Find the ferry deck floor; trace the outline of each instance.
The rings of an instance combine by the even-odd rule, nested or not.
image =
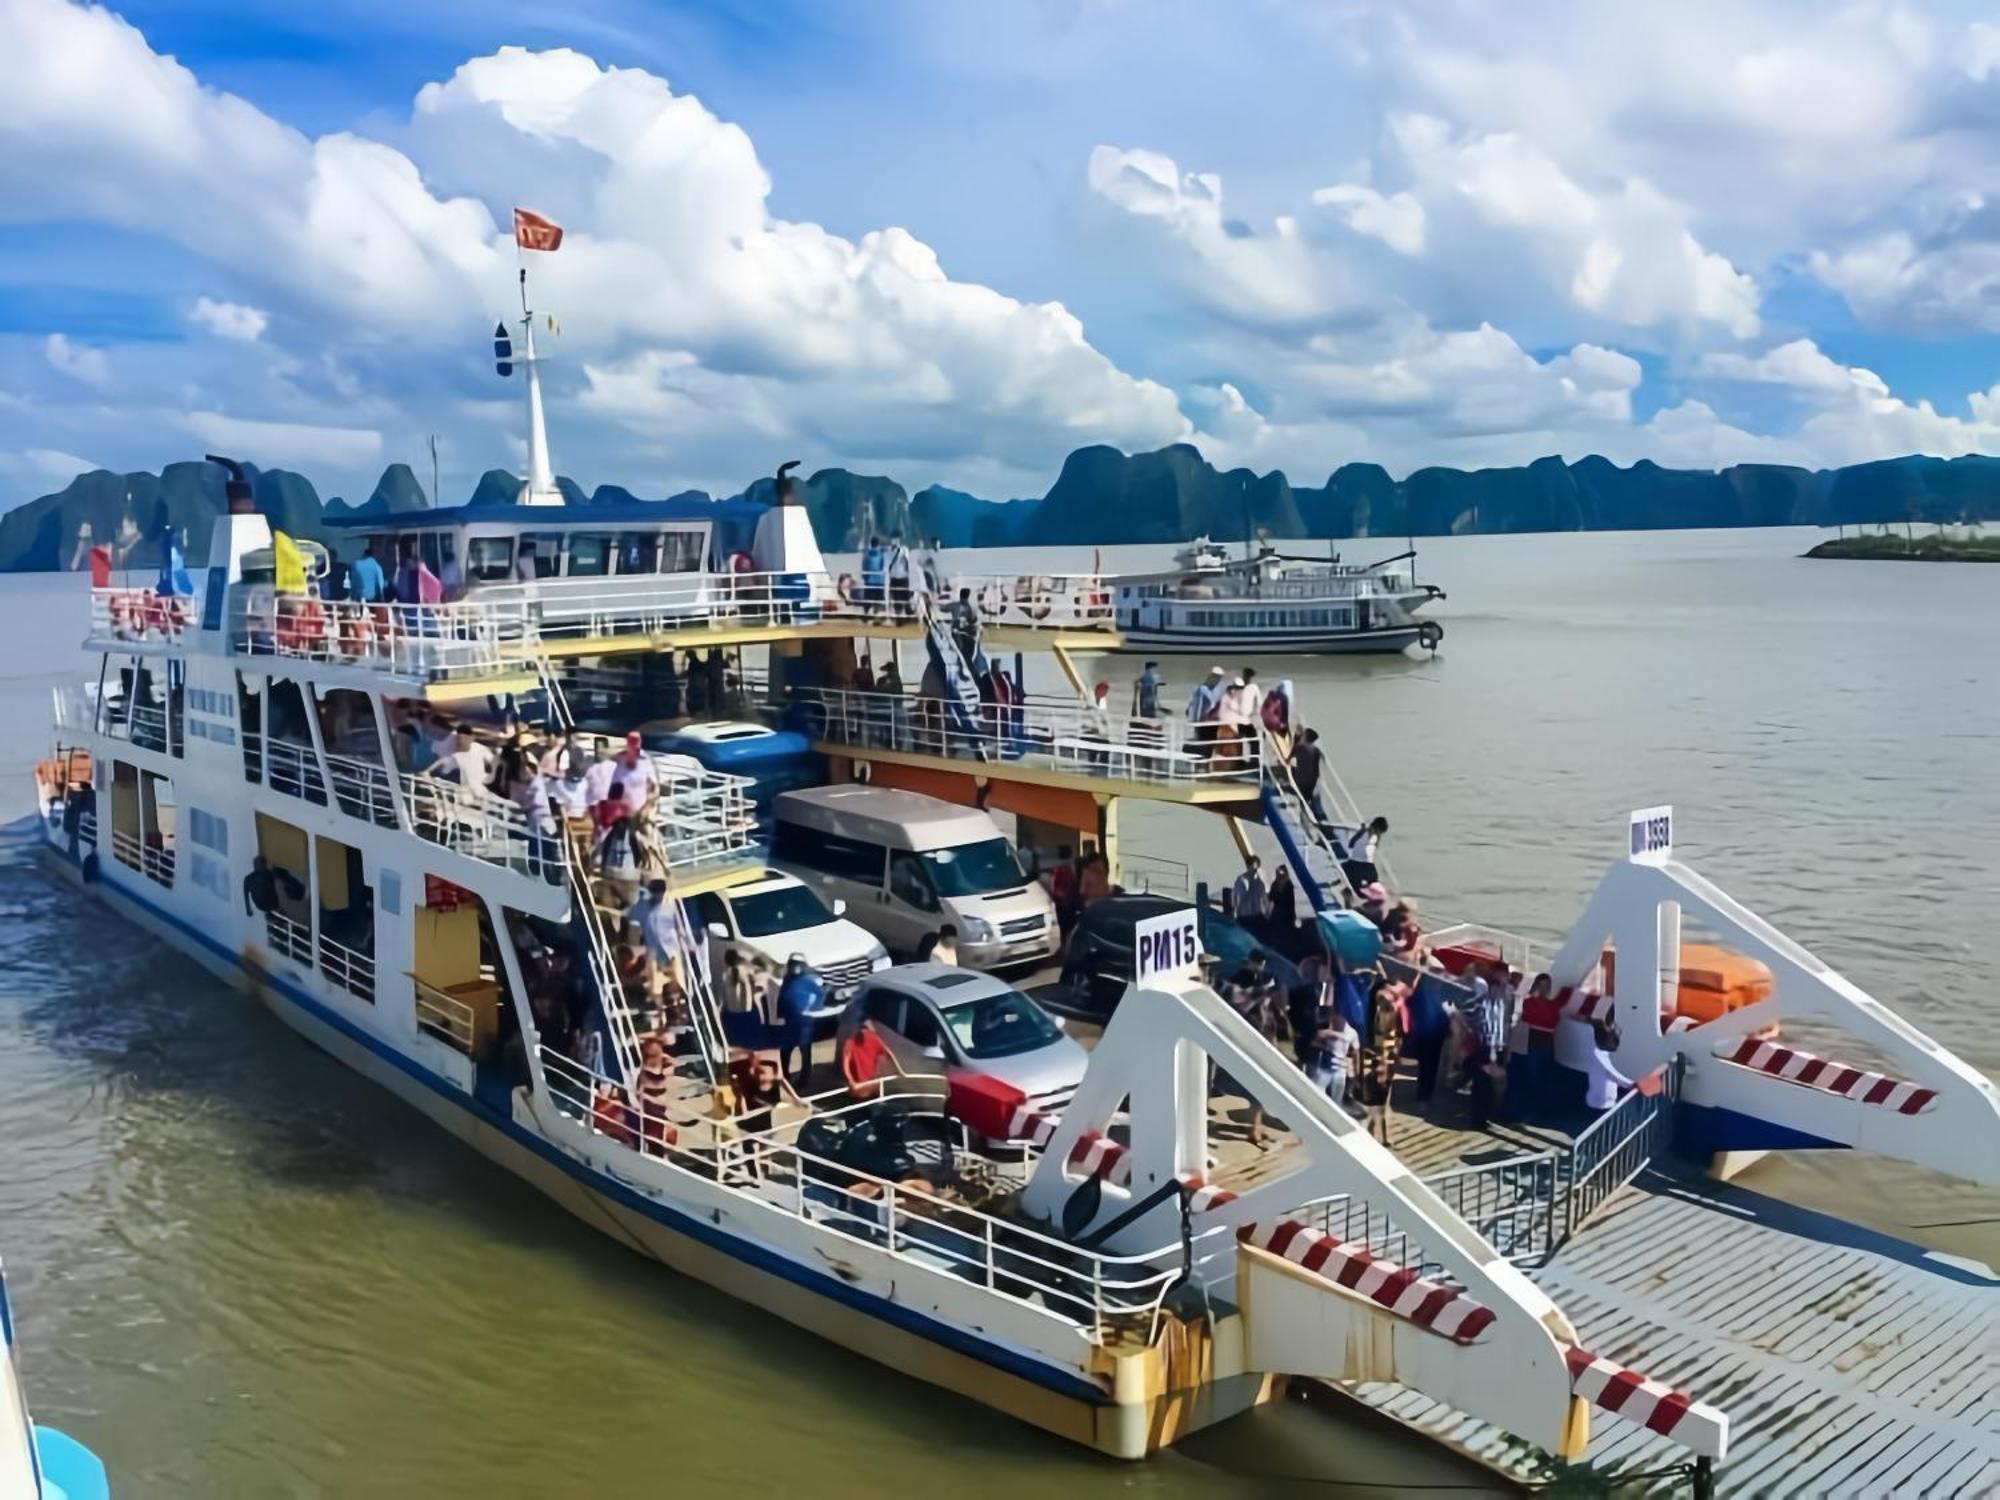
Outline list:
[[[1671,1173],[1662,1162],[1613,1195],[1594,1217],[1545,1259],[1522,1267],[1569,1315],[1586,1346],[1723,1407],[1732,1417],[1730,1457],[1715,1469],[1716,1494],[1724,1496],[1973,1496],[2000,1493],[2000,1278],[1988,1269],[1742,1188]],[[1392,1122],[1391,1149],[1421,1175],[1562,1147],[1570,1135],[1556,1125],[1501,1122],[1482,1132],[1470,1128],[1463,1095],[1416,1112],[1407,1067]],[[1549,1461],[1504,1432],[1398,1385],[1362,1384],[1341,1388],[1367,1406],[1518,1481],[1548,1480]],[[1688,1494],[1684,1451],[1645,1428],[1595,1412],[1588,1460],[1596,1481],[1617,1483],[1620,1494]],[[1268,1152],[1250,1146],[1243,1102],[1220,1096],[1210,1104],[1217,1180],[1242,1186],[1282,1167],[1284,1132],[1267,1124]],[[815,1048],[814,1087],[837,1082],[830,1031]],[[1068,1029],[1088,1046],[1096,1029],[1073,1021]],[[1656,1473],[1660,1477],[1630,1484],[1618,1478]],[[1047,974],[1016,981],[1032,991]]]

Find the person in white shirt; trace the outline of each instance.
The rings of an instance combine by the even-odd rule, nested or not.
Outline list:
[[[1377,816],[1365,825],[1346,834],[1341,841],[1344,851],[1341,864],[1349,882],[1356,890],[1379,881],[1376,854],[1381,838],[1388,832],[1389,824],[1385,817]]]
[[[492,778],[494,766],[493,751],[476,738],[470,724],[460,723],[454,731],[454,746],[429,768],[427,774],[456,780],[469,793],[487,788]]]
[[[611,751],[609,739],[598,737],[594,744],[595,760],[584,772],[585,801],[592,811],[610,795],[613,785],[621,779],[621,768]]]
[[[901,619],[911,618],[913,611],[911,578],[912,562],[910,552],[901,539],[891,541],[886,562],[886,570],[892,610],[895,617]]]
[[[1633,1082],[1618,1070],[1603,1047],[1594,1040],[1585,1061],[1585,1103],[1590,1110],[1602,1114],[1618,1104],[1621,1090],[1633,1087]]]
[[[625,749],[616,761],[615,780],[624,786],[624,801],[629,813],[635,815],[641,811],[654,793],[657,783],[657,770],[652,760],[644,751],[640,733],[628,732]]]
[[[1193,723],[1200,724],[1211,723],[1216,719],[1223,691],[1225,672],[1221,666],[1211,668],[1205,680],[1197,683],[1191,693],[1187,707],[1187,718]]]
[[[1254,734],[1259,721],[1259,710],[1261,703],[1261,690],[1255,684],[1255,669],[1245,668],[1221,694],[1217,716],[1219,722],[1236,730],[1239,736]]]
[[[1239,923],[1262,922],[1270,913],[1268,889],[1261,872],[1261,862],[1257,856],[1251,854],[1244,870],[1237,878],[1232,887],[1232,914]]]

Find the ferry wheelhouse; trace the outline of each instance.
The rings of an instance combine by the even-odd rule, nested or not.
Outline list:
[[[1519,1473],[1574,1459],[1652,1471],[1678,1457],[1708,1486],[1731,1444],[1730,1418],[1694,1386],[1744,1391],[1758,1343],[1703,1320],[1737,1303],[1741,1266],[1716,1264],[1702,1239],[1741,1219],[1698,1207],[1641,1235],[1675,1257],[1569,1284],[1562,1250],[1655,1159],[1671,1118],[1707,1153],[1777,1146],[1862,1147],[1988,1183],[2000,1178],[2000,1093],[1985,1079],[1675,858],[1670,814],[1650,809],[1553,958],[1555,1066],[1582,1065],[1603,1008],[1621,1007],[1620,1068],[1654,1081],[1574,1137],[1525,1156],[1419,1168],[1377,1142],[1211,987],[1195,909],[1174,906],[1132,930],[1130,979],[1069,1096],[1030,1098],[974,1068],[923,1065],[966,1049],[843,1045],[787,1093],[733,1037],[701,926],[702,896],[771,881],[746,778],[636,746],[622,763],[653,791],[634,812],[675,920],[654,929],[673,982],[663,1005],[629,982],[625,898],[576,823],[416,764],[418,742],[458,723],[494,744],[523,727],[541,755],[568,753],[584,702],[600,723],[772,719],[807,737],[825,780],[901,789],[1013,817],[1020,844],[1095,844],[1119,878],[1148,864],[1120,835],[1119,805],[1137,799],[1266,831],[1313,908],[1338,929],[1358,898],[1340,834],[1361,818],[1333,770],[1308,798],[1261,738],[1223,747],[1180,720],[1118,718],[1087,702],[1070,655],[1133,640],[1111,585],[1099,577],[939,580],[981,601],[981,629],[969,634],[919,591],[875,597],[830,576],[797,503],[761,510],[466,508],[359,520],[398,596],[334,598],[329,562],[278,541],[238,478],[195,580],[91,588],[92,679],[57,693],[55,751],[37,770],[51,867],[264,1003],[294,1029],[581,1217],[666,1265],[857,1352],[1110,1454],[1136,1458],[1299,1385],[1336,1391]],[[1443,924],[1384,970],[1462,1002],[1467,963],[1536,966],[1523,939],[1470,922]],[[900,969],[878,996],[857,973],[848,1039],[946,1011],[950,970]],[[1687,1005],[1682,925],[1767,968],[1768,985],[1719,1010]],[[1989,1458],[1928,1386],[1901,1399],[1899,1433],[1970,1474]],[[1217,1076],[1283,1126],[1278,1150],[1247,1152],[1211,1103]],[[1025,694],[995,667],[1002,648],[1049,651],[1075,695]],[[1855,1037],[1879,1063],[1851,1067],[1799,1049],[1779,1028],[1798,1020]],[[883,851],[828,833],[813,858],[879,880]],[[1974,1306],[1946,1313],[1924,1288],[1924,1326],[1980,1326]],[[926,663],[914,694],[885,671],[907,645]],[[1781,1424],[1749,1433],[1759,1462],[1792,1440]],[[1669,1326],[1645,1312],[1664,1285],[1686,1293]],[[1837,1383],[1852,1361],[1797,1375]]]
[[[1436,586],[1416,582],[1414,550],[1367,565],[1285,556],[1261,541],[1254,555],[1233,559],[1219,546],[1202,537],[1177,554],[1172,571],[1119,576],[1114,582],[1113,615],[1126,651],[1156,654],[1298,655],[1361,652],[1394,653],[1416,646],[1434,650],[1443,638],[1442,626],[1415,615],[1444,592]]]

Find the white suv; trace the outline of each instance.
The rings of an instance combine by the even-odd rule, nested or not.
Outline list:
[[[857,984],[891,962],[887,950],[870,933],[843,917],[844,903],[836,901],[831,910],[812,888],[790,875],[768,869],[757,880],[695,895],[686,902],[696,922],[707,934],[711,973],[720,974],[725,953],[732,948],[746,960],[760,955],[780,974],[793,953],[802,955],[825,985],[825,997],[815,1019],[836,1015]]]

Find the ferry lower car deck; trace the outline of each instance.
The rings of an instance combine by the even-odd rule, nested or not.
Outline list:
[[[1660,1106],[1631,1102],[1632,1134],[1594,1137],[1590,1162],[1508,1164],[1424,1178],[1380,1145],[1195,975],[1191,963],[1160,968],[1126,993],[1059,1113],[951,1077],[861,1077],[747,1123],[723,1107],[721,1014],[684,930],[679,938],[695,1045],[666,1098],[638,1109],[643,1018],[625,997],[588,871],[569,839],[529,823],[516,806],[406,770],[389,754],[389,703],[362,663],[239,652],[225,596],[173,640],[106,673],[97,702],[69,704],[42,800],[53,861],[153,932],[259,996],[295,1029],[639,1252],[869,1356],[1107,1453],[1136,1458],[1306,1379],[1329,1382],[1425,1431],[1517,1468],[1612,1454],[1622,1431],[1650,1463],[1663,1447],[1731,1486],[1731,1420],[1752,1422],[1754,1473],[1816,1473],[1873,1493],[1875,1476],[1992,1476],[1992,1382],[1938,1417],[1885,1367],[1846,1406],[1895,1429],[1842,1470],[1823,1424],[1807,1429],[1763,1405],[1757,1324],[1732,1318],[1725,1288],[1640,1268],[1635,1282],[1582,1224],[1656,1153]],[[1990,1183],[2000,1176],[2000,1098],[1992,1085],[1683,865],[1635,839],[1632,860],[1613,865],[1551,968],[1575,1017],[1614,991],[1625,1006],[1622,1067],[1667,1081],[1678,1111],[1714,1146],[1853,1145]],[[1345,876],[1256,739],[1236,749],[1027,705],[1018,724],[970,710],[907,724],[865,698],[820,697],[829,735],[964,774],[954,741],[970,742],[980,776],[1058,778],[1265,818],[1316,908]],[[742,779],[660,763],[652,817],[676,898],[733,878],[756,856]],[[1683,917],[1771,967],[1770,996],[1701,1024],[1670,1018]],[[1850,1290],[1828,1302],[1799,1356],[1851,1360],[1833,1334],[1914,1335],[1994,1304],[1990,1280],[1956,1301],[1911,1282],[1883,1306]],[[603,1046],[594,1063],[547,1043],[528,954],[555,930],[568,932]],[[1212,1071],[1286,1127],[1285,1150],[1234,1162],[1209,1129]],[[1769,1040],[1768,1028],[1800,1018],[1847,1031],[1895,1072],[1842,1066]],[[883,1175],[801,1138],[858,1122],[902,1140],[914,1170]],[[1692,1208],[1703,1221],[1654,1221],[1626,1251],[1633,1263],[1682,1237],[1720,1236],[1733,1220]],[[527,639],[499,655],[537,678],[553,711],[562,694]],[[211,556],[237,560],[262,524],[230,516]],[[427,647],[392,673],[468,684]],[[211,591],[237,587],[231,561],[210,572]],[[1861,1267],[1831,1259],[1814,1275],[1831,1282]],[[1642,1222],[1618,1199],[1605,1229]],[[82,780],[94,805],[60,795]]]

